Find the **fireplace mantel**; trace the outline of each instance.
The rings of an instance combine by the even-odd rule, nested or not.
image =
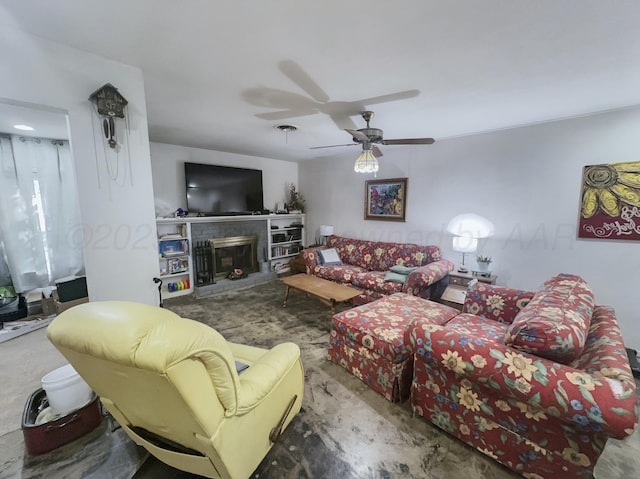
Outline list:
[[[189,216],[165,218],[156,218],[157,224],[200,223],[221,223],[230,222],[253,221],[267,221],[275,219],[291,220],[302,219],[303,223],[304,221],[305,214],[270,214],[266,215],[245,215],[223,216]]]

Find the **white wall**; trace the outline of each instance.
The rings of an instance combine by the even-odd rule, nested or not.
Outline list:
[[[288,199],[288,185],[293,182],[298,187],[298,164],[293,162],[194,148],[158,143],[151,143],[151,162],[153,177],[153,188],[157,205],[164,204],[173,212],[179,207],[186,209],[186,199],[184,171],[184,162],[221,165],[262,170],[263,176],[264,209],[274,210],[276,202],[281,204]]]
[[[634,161],[640,157],[640,108],[636,108],[514,129],[440,141],[431,146],[381,147],[384,153],[378,178],[408,177],[407,223],[399,223],[363,220],[364,182],[374,176],[353,173],[352,166],[358,151],[352,152],[346,160],[304,162],[300,167],[301,191],[307,196],[307,234],[315,235],[320,224],[334,224],[336,234],[368,239],[415,242],[442,246],[446,258],[459,262],[460,254],[451,250],[451,236],[444,231],[447,222],[458,213],[473,212],[489,218],[496,226],[496,235],[480,244],[482,253],[493,257],[492,266],[500,284],[523,289],[536,289],[543,281],[560,272],[580,274],[591,285],[598,303],[615,307],[626,345],[640,350],[640,325],[637,320],[640,309],[640,242],[577,239],[577,232],[582,170],[585,165]],[[475,267],[475,257],[468,261]]]
[[[60,109],[67,111],[80,200],[82,224],[70,236],[69,247],[83,247],[90,300],[121,299],[157,304],[157,291],[151,277],[158,275],[156,234],[143,76],[140,69],[121,64],[39,38],[12,28],[3,27],[0,31],[0,48],[2,52],[2,73],[0,77],[0,98]],[[130,130],[128,136],[131,172],[119,186],[107,180],[100,133],[94,143],[95,118],[88,96],[107,82],[112,83],[129,102],[128,107]],[[80,239],[79,231],[85,232],[84,241]]]

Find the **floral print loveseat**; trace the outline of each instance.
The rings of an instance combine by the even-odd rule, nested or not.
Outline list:
[[[592,477],[593,469],[609,437],[624,438],[633,432],[638,416],[636,388],[614,311],[611,307],[595,305],[593,293],[585,281],[577,276],[562,274],[549,279],[537,293],[477,283],[469,289],[463,311],[444,324],[430,321],[415,323],[409,334],[409,347],[414,353],[413,379],[411,389],[411,404],[414,411],[441,428],[529,479],[560,477]]]
[[[339,255],[342,265],[326,265],[319,262],[318,248],[309,248],[302,251],[307,273],[335,282],[348,285],[360,290],[361,294],[353,300],[355,304],[361,305],[394,293],[402,292],[427,299],[432,298],[438,299],[445,287],[448,274],[454,267],[453,262],[442,259],[440,247],[433,245],[420,245],[404,243],[379,242],[348,238],[333,235],[328,238],[325,248],[335,248]],[[386,273],[395,265],[417,268],[406,276],[406,282],[385,281]]]

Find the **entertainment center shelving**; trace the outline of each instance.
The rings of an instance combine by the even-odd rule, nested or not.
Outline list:
[[[157,221],[159,265],[159,277],[163,282],[161,289],[163,298],[170,298],[193,293],[193,258],[191,252],[191,223],[181,218],[158,219]]]
[[[305,214],[294,214],[239,215],[229,216],[217,216],[162,218],[157,218],[159,262],[160,277],[163,281],[162,290],[163,299],[194,293],[194,259],[192,243],[192,225],[198,223],[228,223],[248,221],[256,221],[263,222],[266,230],[267,244],[263,245],[271,270],[280,274],[290,271],[290,260],[297,255],[305,246],[304,226],[305,222]],[[169,267],[169,261],[180,258],[186,259],[186,270],[174,272]],[[188,279],[188,286],[171,292],[168,288],[171,283],[176,283],[183,287]],[[174,261],[170,264],[178,265],[178,261]],[[167,252],[167,245],[172,245]]]
[[[293,257],[297,256],[304,246],[304,236],[303,232],[304,222],[304,214],[289,214],[287,215],[270,215],[267,226],[269,231],[268,238],[268,243],[269,259],[272,270],[278,273],[290,272],[290,262]]]

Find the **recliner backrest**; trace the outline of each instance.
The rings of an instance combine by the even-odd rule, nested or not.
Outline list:
[[[119,420],[124,419],[128,425],[141,428],[187,447],[202,450],[202,445],[195,436],[211,437],[223,416],[233,416],[237,410],[239,385],[233,357],[225,340],[219,333],[203,324],[184,319],[169,311],[142,304],[121,302],[94,302],[75,307],[63,313],[51,323],[48,329],[49,337],[103,401]]]

